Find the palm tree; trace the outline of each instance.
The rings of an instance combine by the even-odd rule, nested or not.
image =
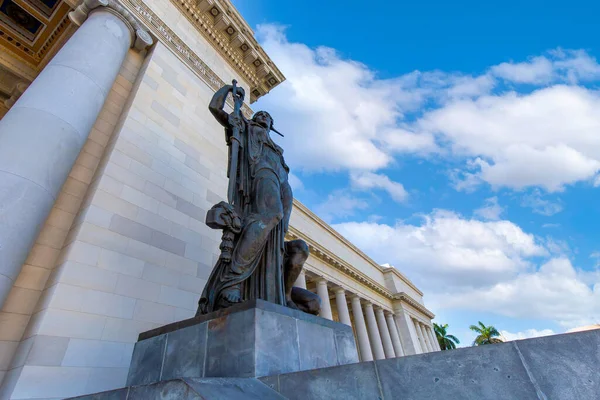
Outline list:
[[[471,325],[470,329],[479,334],[474,341],[472,346],[476,346],[489,344],[502,343],[503,341],[499,338],[500,334],[494,326],[485,326],[480,320],[478,325]]]
[[[453,335],[447,334],[448,324],[440,325],[434,322],[434,328],[435,334],[441,350],[448,350],[455,349],[457,344],[460,344],[460,341]]]

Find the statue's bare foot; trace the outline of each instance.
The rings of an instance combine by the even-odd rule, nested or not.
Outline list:
[[[222,298],[229,302],[233,304],[241,302],[241,293],[239,287],[233,287],[231,288],[225,289],[222,293]]]

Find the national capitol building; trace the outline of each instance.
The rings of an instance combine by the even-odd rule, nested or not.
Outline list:
[[[216,90],[235,78],[247,94],[242,111],[247,118],[253,114],[252,103],[280,85],[286,78],[256,41],[252,29],[228,0],[41,0],[0,0],[0,395],[0,399],[54,399],[93,393],[125,386],[134,345],[140,333],[194,315],[201,292],[219,254],[220,232],[205,226],[206,211],[227,196],[227,151],[222,128],[210,114],[207,105]],[[320,316],[352,326],[361,362],[440,350],[431,325],[434,315],[423,303],[423,293],[398,270],[378,265],[299,202],[295,201],[287,240],[302,239],[310,246],[310,256],[296,285],[318,294],[323,302]]]

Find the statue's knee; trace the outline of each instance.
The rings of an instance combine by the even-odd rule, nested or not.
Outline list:
[[[308,313],[312,314],[317,315],[319,314],[321,307],[321,303],[320,299],[311,299],[307,304]]]
[[[296,256],[296,257],[300,258],[304,261],[307,259],[310,253],[309,248],[306,242],[300,239],[293,241],[293,252]]]
[[[274,226],[278,224],[283,218],[283,211],[278,211],[273,213],[272,213],[269,218],[269,221],[270,225]]]

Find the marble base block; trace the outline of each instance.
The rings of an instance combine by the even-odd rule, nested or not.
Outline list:
[[[346,325],[260,300],[255,300],[213,313],[170,324],[141,334],[134,350],[127,383],[128,386],[149,384],[155,382],[179,378],[222,377],[259,377],[348,364],[358,362],[358,356],[352,328]]]

